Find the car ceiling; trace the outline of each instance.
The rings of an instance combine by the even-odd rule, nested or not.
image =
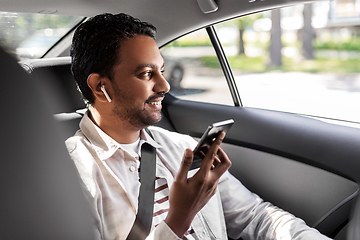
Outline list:
[[[186,0],[184,1],[174,0],[83,0],[0,0],[1,11],[15,12],[42,13],[66,15],[73,15],[89,17],[105,12],[114,13],[124,12],[140,19],[151,23],[158,28],[157,43],[160,46],[182,35],[208,25],[230,18],[277,7],[303,3],[310,2],[301,0],[216,0],[215,3],[218,7],[217,11],[207,14],[202,12],[198,2],[211,2],[214,0]]]

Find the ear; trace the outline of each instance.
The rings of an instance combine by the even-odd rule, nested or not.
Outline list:
[[[90,74],[87,80],[87,84],[92,91],[96,99],[100,101],[101,102],[108,102],[108,101],[104,93],[101,89],[101,86],[104,85],[110,85],[106,78],[105,77],[101,77],[100,74],[96,73],[91,73],[93,74]]]

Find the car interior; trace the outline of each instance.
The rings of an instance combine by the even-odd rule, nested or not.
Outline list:
[[[200,138],[207,125],[230,118],[236,121],[227,135],[222,146],[232,161],[230,172],[248,188],[265,200],[303,219],[307,224],[333,239],[360,239],[360,202],[357,198],[360,180],[360,129],[338,125],[296,114],[242,106],[240,94],[232,87],[234,81],[221,45],[213,31],[212,24],[242,15],[303,2],[299,0],[253,1],[215,1],[211,0],[185,1],[120,1],[112,0],[105,3],[98,1],[48,1],[45,7],[43,1],[29,0],[17,5],[9,1],[1,1],[2,10],[33,12],[56,10],[60,14],[79,15],[88,17],[104,12],[125,12],[155,25],[159,31],[156,40],[159,48],[187,33],[203,28],[208,31],[221,65],[234,102],[234,106],[183,100],[169,93],[163,102],[163,119],[157,125],[170,130]],[[61,54],[54,54],[60,50],[54,46],[42,58],[23,61],[19,64],[4,52],[0,52],[1,70],[5,86],[1,88],[3,103],[2,131],[1,138],[4,165],[1,169],[1,221],[0,239],[92,239],[91,221],[75,168],[68,156],[63,141],[75,133],[86,107],[82,100],[70,71],[71,59],[67,54],[69,47]]]

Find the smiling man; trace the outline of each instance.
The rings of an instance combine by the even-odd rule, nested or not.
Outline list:
[[[164,68],[164,61],[160,54],[157,46],[155,42],[151,37],[139,35],[129,40],[123,42],[120,53],[121,64],[115,65],[109,76],[104,76],[98,73],[91,73],[87,79],[87,83],[98,101],[92,102],[91,115],[94,122],[105,132],[115,140],[120,143],[126,144],[135,142],[139,137],[139,130],[147,127],[161,120],[161,102],[166,94],[169,90],[169,85],[162,75]],[[103,91],[105,91],[112,100],[110,103]],[[105,90],[100,89],[103,85]]]
[[[80,123],[80,130],[65,142],[79,172],[94,219],[95,232],[99,239],[127,239],[136,218],[140,185],[139,178],[139,167],[145,159],[141,159],[141,150],[146,143],[156,149],[156,162],[154,206],[152,217],[151,232],[143,238],[152,239],[228,239],[228,236],[235,239],[301,239],[305,240],[328,239],[317,231],[309,227],[300,219],[271,205],[249,191],[227,171],[231,164],[230,160],[220,147],[225,134],[220,134],[208,150],[199,169],[189,171],[193,158],[193,150],[197,142],[189,136],[179,134],[156,127],[149,126],[161,120],[161,103],[165,95],[169,90],[169,84],[163,76],[164,61],[154,40],[156,27],[125,14],[101,14],[82,24],[75,32],[71,51],[72,61],[72,72],[84,99],[88,104],[88,110]],[[148,126],[151,133],[144,130]]]

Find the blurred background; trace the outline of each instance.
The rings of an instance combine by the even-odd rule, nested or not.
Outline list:
[[[244,106],[275,110],[323,118],[331,122],[336,119],[343,120],[342,124],[358,127],[356,123],[360,121],[360,0],[335,0],[294,6],[246,16],[221,23],[215,26],[219,38],[223,46],[235,78],[242,102]],[[185,66],[185,73],[178,89],[173,88],[172,92],[180,98],[216,103],[234,105],[230,95],[214,51],[205,30],[200,30],[179,39],[162,49],[163,54],[179,61]]]

